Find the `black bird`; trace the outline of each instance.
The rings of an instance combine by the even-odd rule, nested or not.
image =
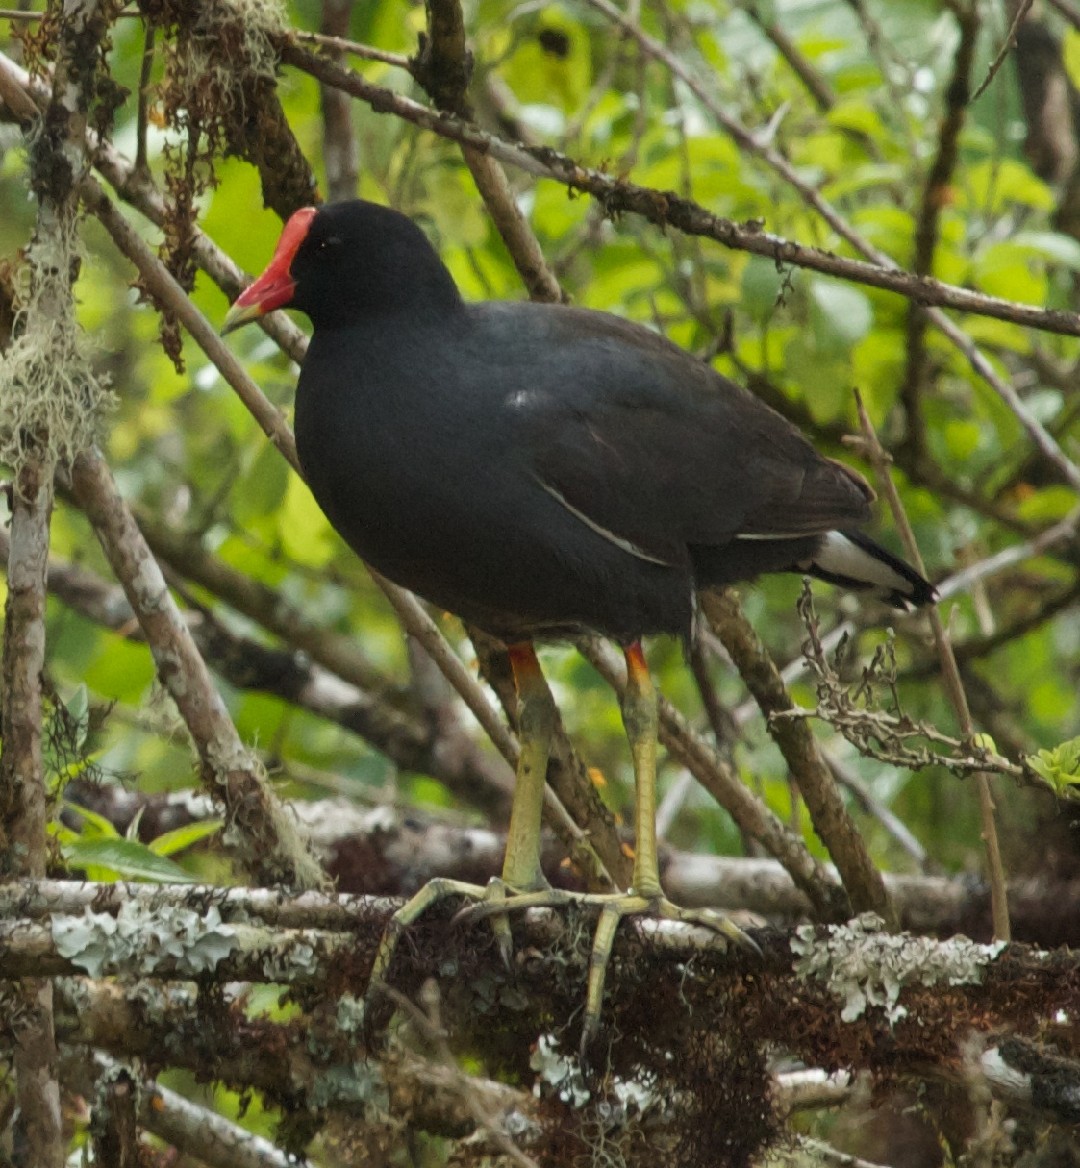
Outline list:
[[[647,633],[690,634],[696,592],[775,571],[795,571],[873,594],[901,609],[933,601],[935,589],[913,569],[854,529],[870,520],[873,491],[857,472],[819,454],[792,425],[745,390],[643,326],[594,310],[526,302],[466,303],[420,227],[395,210],[358,200],[294,213],[264,274],[239,297],[222,326],[225,333],[276,308],[293,307],[307,314],[315,328],[297,388],[295,424],[299,460],[312,492],[332,524],[357,553],[382,574],[507,643],[520,700],[521,758],[501,883],[488,890],[453,885],[494,908],[554,902],[538,865],[541,805],[554,712],[532,642],[596,631],[623,646],[629,675],[622,712],[635,763],[637,843],[632,888],[603,902],[586,1010],[585,1039],[597,1025],[606,959],[619,918],[640,911],[701,923],[744,941],[741,931],[719,914],[680,909],[665,898],[658,875],[655,832],[656,697],[639,641]],[[394,917],[373,976],[385,974],[396,935],[447,889],[423,889]]]

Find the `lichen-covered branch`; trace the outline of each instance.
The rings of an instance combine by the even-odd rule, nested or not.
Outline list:
[[[318,887],[325,879],[292,820],[272,794],[257,759],[242,742],[161,573],[103,459],[94,451],[79,456],[72,469],[71,481],[76,500],[89,519],[149,643],[161,681],[181,712],[198,751],[201,779],[208,790],[222,801],[238,840],[243,863],[261,882],[299,888]]]
[[[422,1016],[409,1006],[402,1031],[425,1052],[429,1068],[396,1066],[394,1047],[373,1067],[355,989],[381,932],[381,914],[357,916],[345,901],[311,895],[283,904],[266,891],[202,888],[39,885],[4,890],[0,913],[0,978],[18,976],[34,962],[53,971],[83,974],[63,986],[61,1023],[68,1042],[102,1044],[120,1056],[154,1051],[157,1062],[251,1083],[289,1111],[286,1131],[321,1101],[350,1116],[397,1074],[402,1104],[415,1118],[422,1099],[441,1083],[443,1104],[427,1110],[426,1124],[445,1123],[465,1101],[431,1043],[435,1021],[453,1044],[476,1052],[540,1093],[545,1116],[577,1132],[618,1099],[613,1083],[635,1083],[655,1098],[655,1131],[677,1130],[691,1117],[753,1143],[774,1129],[771,1075],[752,1053],[763,1046],[788,1052],[812,1067],[872,1072],[883,1081],[923,1073],[928,1065],[945,1075],[956,1074],[973,1031],[1045,1042],[1048,1019],[1069,1019],[1080,1006],[1080,962],[1066,950],[1050,956],[1018,946],[979,946],[963,938],[945,941],[886,933],[869,917],[835,928],[800,927],[788,935],[758,932],[762,956],[725,953],[718,938],[686,927],[643,921],[620,933],[604,1012],[611,1030],[607,1083],[587,1084],[568,1051],[587,961],[588,931],[572,914],[532,913],[514,922],[519,956],[508,970],[484,930],[435,921],[412,931],[413,948],[396,959],[395,983],[414,989],[434,976],[439,998],[424,990]],[[291,984],[301,1017],[278,1019],[254,1016],[238,999],[206,992],[208,984],[239,979]],[[732,1108],[754,1108],[767,1127],[737,1124]],[[147,986],[97,983],[111,975],[150,979]],[[498,1091],[490,1100],[500,1115],[513,1099]],[[293,928],[312,913],[320,928]],[[715,1119],[698,1109],[706,1103],[724,1113]],[[271,1059],[256,1057],[263,1047],[279,1052]]]
[[[111,7],[97,0],[75,0],[53,14],[57,21],[52,86],[41,119],[34,125],[29,147],[31,183],[38,207],[34,236],[27,251],[29,295],[17,308],[12,336],[0,338],[0,460],[14,469],[2,670],[0,782],[0,875],[39,878],[46,872],[48,801],[42,743],[43,724],[42,677],[46,666],[45,583],[55,467],[70,463],[92,440],[108,395],[89,358],[87,343],[77,324],[72,287],[79,261],[77,214],[79,187],[89,167],[85,132],[96,100]],[[60,1168],[66,1156],[51,983],[34,974],[16,990],[4,1013],[7,1036],[13,1043],[18,1111],[14,1122],[13,1157],[17,1167]]]

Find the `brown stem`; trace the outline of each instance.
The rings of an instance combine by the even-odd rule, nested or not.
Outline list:
[[[346,95],[336,88],[320,84],[320,101],[323,119],[323,155],[327,179],[327,196],[332,203],[356,196],[359,178],[359,162],[356,137],[352,126],[351,105]],[[329,38],[344,37],[348,32],[354,0],[323,0],[320,33]],[[339,58],[337,50],[329,51]]]
[[[992,911],[995,937],[1006,942],[1011,935],[1004,868],[994,818],[994,805],[989,775],[980,771],[976,777],[992,900]],[[907,554],[917,569],[925,575],[925,569],[915,536],[888,469],[888,456],[882,446],[859,394],[856,389],[856,403],[868,457],[874,467],[879,484],[888,501]],[[974,737],[975,729],[950,639],[937,609],[932,607],[928,613],[941,665],[946,691],[953,706],[964,737],[969,740]]]
[[[970,80],[979,28],[978,9],[972,4],[957,13],[960,35],[954,55],[952,78],[946,90],[946,108],[939,130],[937,152],[925,182],[916,226],[913,271],[920,277],[932,275],[940,225],[941,210],[946,204],[949,186],[959,158],[959,140],[969,102]],[[918,304],[912,303],[907,310],[907,360],[904,378],[900,388],[900,400],[906,413],[907,427],[906,444],[910,447],[912,460],[917,460],[925,449],[925,422],[922,406],[922,389],[927,373],[926,314]]]
[[[244,864],[261,882],[304,889],[321,886],[326,878],[309,852],[295,824],[270,791],[257,760],[242,743],[156,562],[102,457],[91,451],[77,458],[70,477],[75,498],[87,516],[151,647],[161,682],[176,703],[195,744],[200,762],[200,775],[206,789],[224,803],[230,819],[242,830]]]
[[[795,708],[775,664],[744,615],[735,594],[730,589],[705,591],[701,597],[702,611],[730,654],[741,676],[765,716],[767,727],[783,754],[809,812],[812,823],[840,873],[854,912],[874,911],[892,928],[896,928],[896,917],[880,872],[873,865],[863,840],[846,809],[834,779],[820,755],[809,724],[804,720],[773,716]]]

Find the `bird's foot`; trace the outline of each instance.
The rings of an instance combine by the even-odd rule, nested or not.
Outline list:
[[[737,945],[760,956],[760,950],[756,943],[728,917],[718,910],[684,908],[673,903],[659,890],[650,895],[641,894],[632,889],[625,893],[587,896],[582,898],[586,904],[599,905],[600,912],[589,960],[588,980],[580,1049],[583,1066],[588,1064],[590,1050],[599,1032],[604,986],[618,924],[626,917],[640,915],[702,927],[724,936]]]
[[[526,888],[516,886],[501,878],[493,878],[484,891],[484,895],[458,912],[453,919],[453,923],[471,923],[485,919],[490,920],[505,963],[509,965],[513,950],[507,917],[509,913],[535,908],[560,908],[572,903],[588,902],[588,895],[554,888],[546,883]]]
[[[427,883],[393,914],[384,930],[372,967],[366,996],[371,997],[379,992],[386,984],[391,963],[402,934],[429,909],[441,901],[450,897],[461,898],[471,902],[453,917],[453,924],[489,917],[503,963],[509,967],[513,954],[513,940],[507,915],[510,911],[543,905],[561,905],[567,903],[571,894],[562,893],[547,886],[519,888],[496,876],[485,886],[438,877]]]
[[[517,892],[500,881],[493,881],[491,886],[503,884],[475,904],[470,905],[457,914],[454,921],[491,919],[498,937],[498,924],[508,912],[533,908],[561,908],[571,903],[600,910],[589,961],[588,980],[580,1051],[585,1063],[588,1051],[598,1035],[606,974],[618,925],[627,916],[644,915],[706,928],[722,935],[740,947],[760,955],[758,945],[727,916],[717,910],[683,908],[673,903],[661,892],[651,895],[642,895],[632,890],[613,894],[589,894],[549,888]]]

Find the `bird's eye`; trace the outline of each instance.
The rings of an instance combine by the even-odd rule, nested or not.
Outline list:
[[[343,242],[341,237],[335,235],[331,235],[321,240],[318,245],[319,252],[325,252],[333,248],[340,246]]]

